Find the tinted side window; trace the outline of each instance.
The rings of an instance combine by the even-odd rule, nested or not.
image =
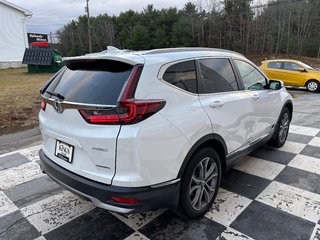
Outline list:
[[[284,69],[289,70],[295,71],[299,71],[299,70],[301,67],[297,64],[290,62],[284,62]]]
[[[163,76],[163,79],[167,82],[175,86],[185,90],[189,92],[196,93],[197,93],[197,83],[195,67],[195,63],[192,59],[191,61],[187,61],[178,63],[171,66],[167,69]]]
[[[204,59],[199,61],[201,81],[203,82],[205,93],[212,93],[225,92],[234,91],[238,90],[238,87],[234,73],[228,59]]]
[[[282,69],[281,68],[281,62],[271,62],[268,64],[268,68]]]
[[[267,83],[265,77],[255,68],[251,65],[243,61],[239,60],[235,60],[235,62],[238,68],[246,90],[263,90]]]

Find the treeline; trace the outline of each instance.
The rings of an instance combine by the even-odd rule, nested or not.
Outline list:
[[[279,53],[319,57],[320,53],[320,0],[280,0],[270,1],[265,4],[253,6],[253,0],[225,0],[221,1],[215,0],[207,1],[203,0],[196,3],[187,2],[182,10],[172,8],[157,10],[151,5],[146,6],[143,11],[137,12],[130,10],[123,12],[118,16],[109,16],[105,14],[90,18],[91,23],[92,47],[94,52],[104,50],[108,44],[123,49],[142,50],[155,48],[196,46],[197,47],[213,47],[229,49],[247,54],[275,54]],[[80,16],[77,20],[71,22],[58,31],[58,37],[59,41],[58,48],[65,56],[81,55],[89,52],[88,48],[87,21],[87,16]]]

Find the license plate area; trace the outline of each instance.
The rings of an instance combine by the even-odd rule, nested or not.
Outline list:
[[[59,140],[56,140],[55,152],[55,156],[60,158],[64,160],[69,163],[72,163],[73,158],[74,146],[71,145],[66,143]]]

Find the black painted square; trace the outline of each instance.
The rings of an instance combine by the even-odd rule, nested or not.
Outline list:
[[[188,220],[182,219],[178,217],[169,211],[167,211],[140,229],[139,231],[147,237],[154,240],[161,239],[216,239],[226,228],[222,225],[204,217],[200,219],[196,220]]]
[[[289,133],[287,140],[300,143],[306,144],[310,142],[313,138],[314,137],[310,136],[299,134]]]
[[[8,155],[0,158],[0,170],[4,170],[9,168],[18,166],[22,164],[24,164],[30,162],[30,160],[26,157],[18,153],[10,155]]]
[[[17,206],[21,208],[31,204],[37,202],[54,194],[55,194],[63,189],[63,188],[53,181],[48,177],[47,176],[43,176],[43,177],[38,178],[4,190],[4,192],[11,200]]]
[[[16,211],[12,213],[1,217],[0,226],[0,239],[18,239],[29,240],[34,239],[40,236],[40,234],[34,226],[32,225],[25,219],[20,211]]]
[[[250,154],[251,156],[262,159],[278,163],[286,165],[296,156],[296,154],[273,149],[269,148],[262,147],[260,148],[259,148]]]
[[[111,240],[116,239],[116,240],[125,238],[132,234],[135,231],[105,210],[96,208],[91,211],[63,225],[44,235],[44,237],[48,240],[54,239],[58,240],[71,239],[106,239]]]
[[[236,219],[230,226],[235,229],[255,239],[264,240],[270,240],[279,239],[283,240],[302,239],[309,239],[311,235],[314,228],[315,224],[311,222],[297,217],[277,209],[256,201],[253,201]]]
[[[287,166],[275,179],[277,181],[302,189],[319,194],[320,194],[320,190],[319,186],[320,182],[320,175],[295,168]]]
[[[271,181],[263,178],[246,173],[233,169],[229,170],[226,174],[222,176],[221,185],[221,187],[227,190],[241,195],[246,197],[250,199],[254,199],[269,185]]]
[[[316,158],[319,158],[320,160],[320,147],[312,146],[311,145],[307,145],[300,153],[301,154],[309,156]]]

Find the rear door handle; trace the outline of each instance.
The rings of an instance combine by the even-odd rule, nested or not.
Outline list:
[[[259,94],[253,94],[252,97],[253,100],[258,100],[260,98]]]
[[[224,104],[224,102],[220,101],[214,101],[212,102],[208,105],[212,108],[218,108],[223,106]]]

